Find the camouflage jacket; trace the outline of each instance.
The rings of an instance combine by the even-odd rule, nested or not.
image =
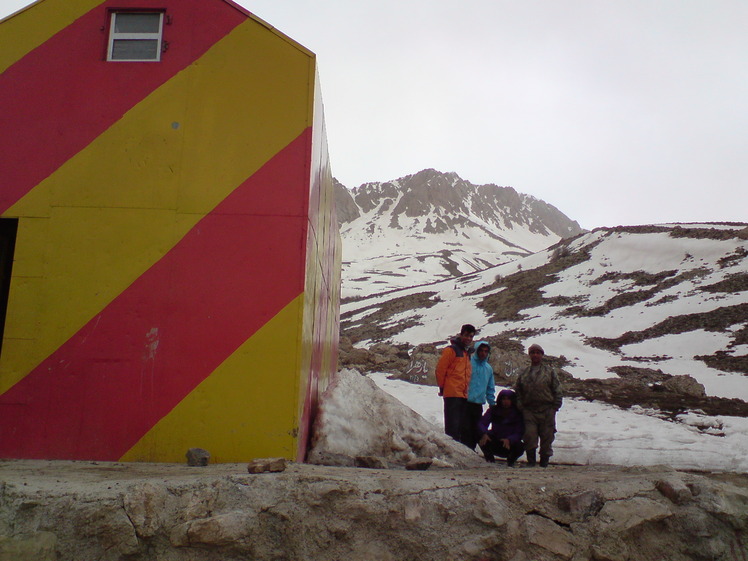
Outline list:
[[[539,371],[533,373],[531,367],[527,367],[520,373],[514,386],[517,397],[518,405],[521,409],[542,410],[550,408],[557,410],[561,408],[563,395],[559,378],[555,368],[541,362]]]

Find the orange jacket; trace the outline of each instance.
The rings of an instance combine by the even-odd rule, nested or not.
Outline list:
[[[452,340],[452,344],[444,349],[438,362],[436,368],[436,374],[437,382],[443,397],[458,397],[467,399],[469,385],[471,374],[471,363],[470,354],[463,349],[459,342]]]

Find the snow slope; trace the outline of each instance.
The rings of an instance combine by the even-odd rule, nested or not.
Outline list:
[[[748,419],[728,416],[711,417],[694,413],[680,416],[677,422],[670,422],[657,416],[657,412],[636,408],[625,410],[602,403],[566,398],[557,416],[558,431],[554,445],[553,462],[577,464],[608,464],[628,466],[640,466],[666,464],[678,469],[710,470],[748,473]],[[441,430],[443,426],[442,400],[433,387],[416,385],[399,380],[389,380],[385,373],[369,375],[379,387],[418,413]],[[395,427],[396,420],[384,418],[377,421]]]
[[[539,342],[549,355],[564,356],[571,362],[563,368],[579,379],[613,377],[612,367],[627,366],[658,369],[669,375],[689,374],[704,385],[709,395],[739,398],[748,401],[748,380],[745,369],[748,352],[748,238],[745,225],[700,224],[599,229],[524,258],[445,281],[418,286],[419,274],[399,278],[411,287],[346,303],[341,306],[343,333],[350,336],[357,346],[366,346],[376,340],[367,335],[373,325],[391,328],[386,340],[393,343],[442,343],[464,323],[477,325],[481,337],[511,332],[525,342]],[[427,292],[428,305],[386,313],[388,302],[394,298],[405,298]]]

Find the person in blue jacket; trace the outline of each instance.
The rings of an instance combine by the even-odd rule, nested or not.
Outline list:
[[[495,383],[493,370],[488,361],[490,354],[490,344],[485,341],[480,341],[474,345],[475,351],[471,358],[471,375],[467,399],[467,421],[468,433],[464,443],[470,448],[474,450],[481,435],[478,429],[478,424],[483,415],[483,404],[487,402],[489,406],[495,405]]]
[[[490,407],[479,422],[479,429],[482,435],[479,441],[479,445],[484,454],[485,459],[490,462],[495,461],[495,456],[506,458],[508,467],[513,466],[517,459],[524,454],[524,444],[522,440],[525,428],[523,416],[517,406],[517,397],[514,391],[506,388],[499,393],[496,405]]]

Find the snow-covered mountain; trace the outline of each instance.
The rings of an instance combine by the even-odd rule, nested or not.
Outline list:
[[[455,278],[420,286],[411,281],[409,288],[345,301],[342,306],[342,332],[360,347],[379,341],[403,344],[442,343],[464,323],[476,324],[480,337],[501,335],[515,341],[541,343],[549,354],[562,359],[564,370],[581,379],[613,377],[627,370],[642,373],[659,370],[670,375],[689,374],[705,386],[708,395],[748,400],[748,230],[746,224],[676,224],[670,225],[603,228],[568,239],[537,253]]]
[[[392,181],[367,183],[350,190],[336,182],[336,203],[343,241],[344,279],[343,297],[354,297],[452,278],[532,254],[565,238],[579,234],[583,229],[553,206],[531,196],[519,193],[510,187],[501,187],[492,184],[476,185],[462,179],[456,174],[427,169]]]

